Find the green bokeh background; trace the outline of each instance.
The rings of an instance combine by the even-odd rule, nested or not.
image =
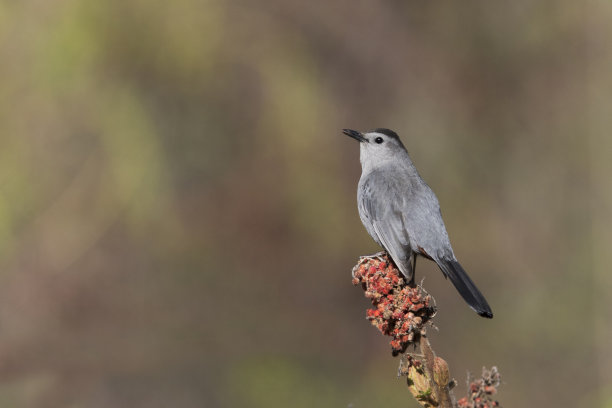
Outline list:
[[[0,1],[0,405],[10,407],[416,407],[397,371],[388,343],[364,318],[368,303],[350,281],[350,270],[360,255],[378,251],[358,220],[355,198],[359,169],[357,144],[341,134],[339,129],[387,127],[399,132],[421,173],[438,195],[456,254],[491,302],[496,317],[488,322],[471,312],[431,262],[420,262],[418,272],[440,307],[432,345],[447,360],[463,394],[466,370],[478,374],[482,366],[498,365],[504,380],[498,398],[505,407],[612,407],[612,248],[612,6],[606,1],[429,2],[345,0],[331,2],[215,0],[52,0]]]

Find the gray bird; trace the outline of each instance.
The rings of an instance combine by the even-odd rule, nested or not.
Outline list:
[[[493,318],[492,310],[484,297],[456,259],[442,218],[437,197],[418,173],[398,135],[389,129],[379,128],[366,133],[343,128],[343,133],[359,141],[362,172],[358,187],[357,199],[360,218],[368,233],[379,245],[385,249],[410,284],[414,285],[416,261],[418,255],[436,262],[446,278],[449,278],[459,293],[471,308],[483,317]]]

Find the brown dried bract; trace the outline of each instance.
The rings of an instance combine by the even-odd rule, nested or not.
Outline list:
[[[501,382],[501,378],[496,366],[489,370],[483,368],[482,377],[469,382],[468,389],[469,395],[457,401],[457,406],[460,408],[491,408],[500,406],[498,402],[492,398],[496,392]]]

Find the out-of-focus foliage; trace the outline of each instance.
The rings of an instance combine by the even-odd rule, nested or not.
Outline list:
[[[405,406],[412,397],[395,376],[397,361],[389,355],[388,344],[363,318],[367,304],[351,283],[350,270],[359,255],[377,251],[356,216],[355,192],[359,172],[357,144],[340,133],[340,128],[390,127],[400,133],[423,176],[438,194],[456,253],[491,302],[496,317],[488,322],[474,315],[430,262],[420,262],[418,273],[438,302],[440,334],[431,339],[437,351],[448,359],[452,374],[462,383],[465,371],[497,364],[504,378],[498,399],[508,406],[608,406],[612,397],[612,315],[611,291],[612,123],[612,7],[605,1],[420,2],[343,0],[334,2],[181,0],[21,1],[1,0],[0,17],[0,405],[18,407],[218,407]]]

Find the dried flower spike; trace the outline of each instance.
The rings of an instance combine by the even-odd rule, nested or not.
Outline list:
[[[372,301],[373,308],[366,311],[366,318],[384,334],[392,337],[391,344],[393,356],[405,351],[408,345],[417,342],[421,332],[428,321],[435,315],[436,309],[432,298],[420,286],[412,287],[406,285],[404,278],[387,255],[380,256],[362,257],[353,270],[353,285],[361,284],[365,292],[365,296]]]

